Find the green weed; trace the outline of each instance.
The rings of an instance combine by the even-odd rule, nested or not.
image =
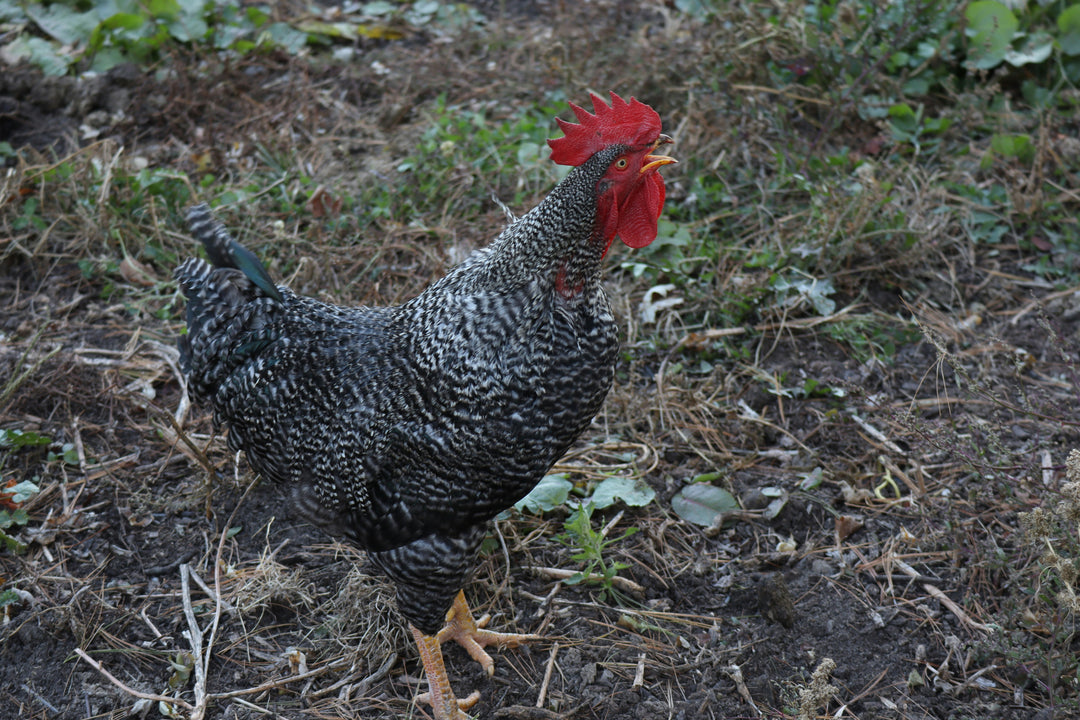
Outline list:
[[[824,331],[828,337],[850,349],[854,358],[860,362],[865,362],[872,359],[887,365],[891,365],[899,348],[910,345],[919,339],[919,330],[915,325],[879,315],[870,316],[851,316],[825,326]]]
[[[614,585],[618,573],[629,565],[606,558],[605,552],[614,544],[636,533],[638,528],[627,528],[619,537],[607,538],[606,532],[593,529],[592,518],[594,511],[610,507],[619,502],[631,507],[647,507],[655,498],[656,492],[641,479],[622,475],[611,475],[602,479],[585,499],[575,499],[585,494],[585,490],[577,488],[564,474],[546,476],[529,494],[515,505],[515,510],[542,513],[566,507],[571,510],[564,524],[564,531],[554,539],[575,551],[570,558],[583,564],[582,569],[563,581],[571,585],[583,582],[600,586],[602,601],[617,594]],[[506,517],[510,513],[504,513],[499,517]]]
[[[444,96],[437,100],[429,115],[430,122],[414,152],[398,164],[396,183],[380,183],[370,190],[374,195],[362,201],[373,215],[408,223],[420,217],[471,219],[486,210],[494,197],[514,208],[521,207],[526,201],[545,191],[569,171],[548,161],[546,140],[552,133],[551,119],[561,108],[546,104],[525,108],[508,116],[484,109],[469,109],[448,105]]]
[[[49,75],[62,75],[74,70],[102,72],[127,61],[146,66],[158,63],[178,46],[196,46],[237,56],[268,49],[280,49],[294,56],[310,46],[329,47],[339,43],[353,43],[362,38],[393,40],[407,37],[402,27],[431,28],[440,33],[457,32],[478,27],[484,18],[468,5],[427,0],[412,3],[370,2],[357,4],[331,21],[308,15],[290,22],[276,21],[274,8],[228,0],[155,0],[150,3],[126,0],[95,4],[66,0],[43,4],[0,0],[0,19],[21,29],[5,49],[10,58],[29,60]]]
[[[11,535],[8,531],[28,525],[29,517],[22,505],[35,496],[41,490],[34,481],[38,478],[17,481],[13,477],[7,479],[0,487],[0,541],[10,552],[23,553],[27,547]],[[15,429],[1,429],[0,435],[0,474],[11,455],[25,449],[47,446],[52,442],[51,438],[37,433]],[[54,459],[50,452],[50,460]]]
[[[571,559],[584,564],[582,569],[562,582],[571,585],[584,582],[600,586],[600,599],[605,602],[609,596],[615,597],[617,593],[614,587],[614,579],[622,569],[626,569],[629,565],[606,557],[606,553],[611,546],[637,533],[639,528],[625,528],[621,535],[610,538],[594,528],[592,522],[592,514],[596,508],[594,502],[586,501],[579,504],[571,513],[564,524],[564,532],[553,539],[574,550]]]

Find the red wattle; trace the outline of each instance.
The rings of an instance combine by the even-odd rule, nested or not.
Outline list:
[[[617,232],[623,243],[632,248],[642,248],[654,241],[657,235],[657,225],[666,195],[666,189],[663,178],[659,173],[651,172],[627,197],[617,212]]]

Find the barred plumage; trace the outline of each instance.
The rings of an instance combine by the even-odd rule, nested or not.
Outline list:
[[[435,635],[466,578],[489,519],[525,495],[589,424],[610,389],[617,349],[616,328],[599,277],[599,263],[618,227],[608,220],[631,187],[611,178],[614,166],[630,155],[643,163],[663,139],[651,138],[647,146],[608,145],[575,168],[544,201],[414,299],[394,308],[337,307],[273,286],[265,269],[214,220],[205,204],[190,209],[187,223],[214,263],[189,258],[175,272],[188,303],[188,335],[180,340],[182,364],[195,396],[213,406],[215,422],[227,427],[230,448],[244,451],[255,470],[287,487],[297,506],[316,522],[370,550],[372,560],[398,584],[398,607],[407,620],[426,635]],[[660,177],[645,167],[641,177]]]

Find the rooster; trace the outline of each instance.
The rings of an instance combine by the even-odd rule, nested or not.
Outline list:
[[[417,643],[430,690],[424,694],[438,720],[460,720],[481,695],[458,699],[450,689],[440,644],[454,638],[491,674],[494,666],[485,646],[512,647],[535,636],[492,632],[474,619],[462,592],[490,519],[525,496],[591,422],[612,385],[618,333],[600,278],[601,261],[616,236],[633,249],[654,241],[666,191],[659,168],[676,160],[654,152],[672,139],[662,134],[659,114],[633,97],[628,103],[612,91],[609,103],[592,94],[593,113],[570,103],[578,123],[556,120],[565,136],[548,141],[553,162],[574,167],[541,203],[415,298],[395,307],[340,307],[297,295],[272,281],[265,267],[199,205],[188,211],[190,232],[205,246],[210,263],[192,257],[174,273],[187,300],[187,335],[180,338],[181,365],[195,398],[212,406],[216,425],[227,427],[229,448],[244,451],[253,469],[285,486],[303,516],[366,549],[372,562],[395,583],[397,605]]]

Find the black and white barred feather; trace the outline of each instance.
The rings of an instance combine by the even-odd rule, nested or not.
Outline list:
[[[369,549],[373,561],[397,583],[399,610],[420,631],[434,635],[468,574],[489,520],[525,495],[577,438],[598,411],[611,385],[617,347],[615,324],[599,279],[599,263],[607,245],[596,226],[597,184],[624,147],[612,145],[573,170],[544,201],[414,299],[396,307],[337,307],[274,286],[262,265],[215,221],[204,204],[189,210],[190,232],[205,246],[212,263],[189,258],[175,272],[187,301],[188,334],[180,339],[182,366],[196,397],[213,407],[215,422],[228,428],[229,447],[244,451],[255,470],[285,485],[305,516]]]

